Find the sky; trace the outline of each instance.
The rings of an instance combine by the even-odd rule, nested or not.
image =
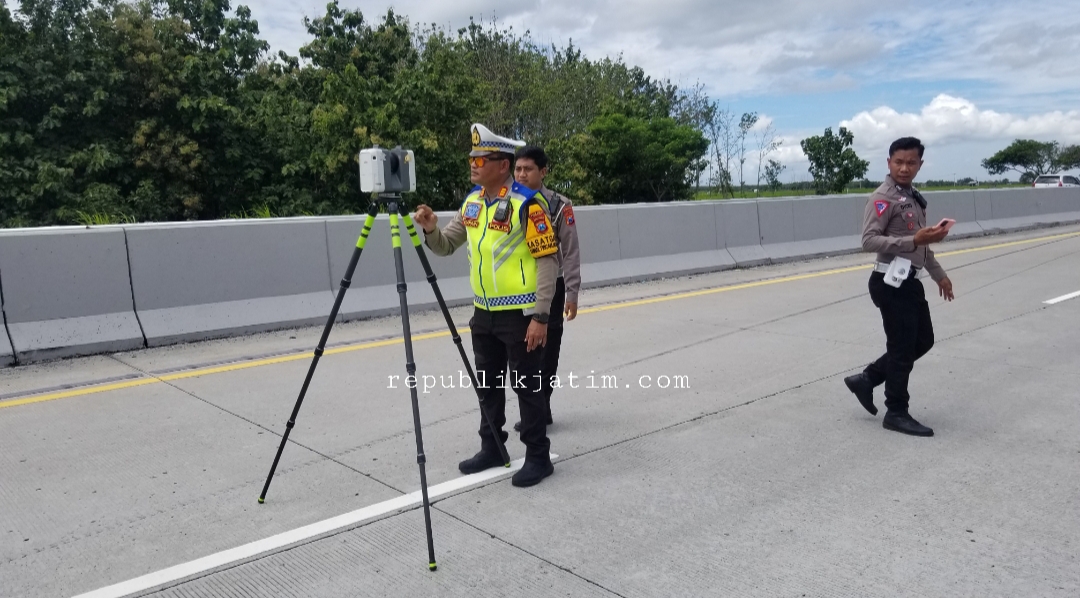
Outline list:
[[[992,178],[979,163],[1017,138],[1080,144],[1080,14],[1074,1],[894,1],[883,3],[860,0],[494,0],[339,0],[343,7],[362,10],[366,18],[377,23],[389,7],[415,24],[431,23],[456,29],[473,19],[497,21],[529,33],[535,41],[562,45],[572,40],[589,58],[620,57],[656,78],[666,78],[681,86],[704,85],[710,96],[737,113],[758,112],[761,126],[771,123],[784,143],[776,155],[787,167],[782,181],[811,180],[799,144],[801,138],[845,126],[854,133],[856,153],[871,163],[867,178],[878,180],[886,174],[887,149],[892,140],[905,136],[918,136],[927,147],[921,179]],[[274,54],[281,49],[293,55],[309,39],[301,21],[325,13],[325,3],[308,0],[245,0]]]

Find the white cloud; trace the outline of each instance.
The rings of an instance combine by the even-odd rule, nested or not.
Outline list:
[[[941,94],[936,97],[918,113],[900,113],[887,105],[857,114],[852,119],[841,121],[840,126],[847,127],[854,134],[856,147],[868,150],[880,150],[899,137],[916,136],[926,144],[947,145],[971,141],[1010,141],[1017,138],[1031,138],[1041,140],[1055,140],[1065,143],[1080,143],[1080,111],[1076,110],[1065,112],[1059,111],[1023,116],[980,109],[972,102],[962,98]]]
[[[879,93],[872,88],[887,82],[904,98],[946,90],[917,113],[899,113],[910,106],[881,107],[859,113],[843,123],[855,132],[858,154],[872,162],[874,177],[889,143],[898,136],[915,135],[934,145],[934,162],[929,161],[923,172],[979,174],[979,161],[1019,136],[1080,144],[1079,116],[1073,108],[1080,105],[1080,28],[1074,24],[1075,0],[1032,0],[1020,3],[1008,0],[956,1],[896,0],[885,4],[857,0],[773,0],[765,3],[731,0],[509,0],[493,3],[486,0],[340,0],[343,7],[362,10],[368,22],[378,23],[389,7],[415,24],[435,23],[453,30],[468,24],[470,16],[488,22],[494,17],[542,44],[562,45],[571,40],[589,57],[620,56],[655,77],[670,78],[683,86],[702,82],[712,96],[725,102],[755,95],[767,98],[785,142],[776,156],[789,166],[785,176],[804,177],[807,165],[798,141],[843,116],[836,108],[802,100],[818,92],[850,93],[857,106],[869,108],[881,100],[861,101],[860,93]],[[325,14],[325,0],[238,0],[248,4],[275,52],[281,49],[293,54],[309,39],[301,18]]]
[[[1074,0],[1038,0],[1022,3],[994,0],[937,3],[903,0],[883,4],[852,0],[774,0],[766,3],[735,0],[511,0],[495,3],[479,0],[438,1],[424,0],[342,0],[342,7],[361,9],[370,22],[377,22],[389,7],[415,24],[433,23],[453,28],[466,25],[470,16],[487,21],[494,17],[520,31],[528,30],[542,43],[564,44],[571,39],[591,57],[623,55],[628,62],[644,67],[649,74],[684,82],[703,81],[714,96],[791,93],[857,88],[861,84],[885,80],[906,81],[963,80],[990,83],[1018,96],[1036,93],[1080,92],[1080,30],[1065,17],[1075,13]],[[246,0],[272,47],[293,53],[309,39],[301,24],[302,17],[323,15],[324,1]]]

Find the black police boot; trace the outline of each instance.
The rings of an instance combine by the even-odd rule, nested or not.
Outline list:
[[[549,456],[534,458],[526,458],[525,462],[522,467],[512,478],[512,485],[518,487],[527,487],[535,485],[553,473],[554,469]]]
[[[905,412],[891,412],[887,412],[883,420],[883,427],[886,429],[910,435],[924,437],[932,437],[934,433],[932,429],[921,424]]]
[[[844,378],[844,381],[849,390],[856,396],[862,406],[872,415],[876,415],[878,411],[873,401],[873,385],[864,372]]]
[[[472,458],[459,462],[459,471],[464,474],[471,474],[495,467],[501,467],[505,465],[499,452],[495,450],[482,449]]]

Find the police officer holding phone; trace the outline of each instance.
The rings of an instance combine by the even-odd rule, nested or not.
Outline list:
[[[923,164],[924,145],[917,138],[905,137],[895,141],[890,145],[888,162],[889,174],[882,185],[870,196],[866,206],[862,239],[863,250],[877,253],[877,260],[868,285],[871,298],[881,312],[886,338],[886,353],[859,373],[845,379],[845,383],[866,410],[875,416],[878,412],[873,399],[874,389],[883,383],[887,411],[883,421],[883,428],[915,436],[933,436],[933,430],[915,420],[909,413],[908,379],[915,362],[929,351],[934,343],[933,326],[922,283],[916,276],[924,268],[939,288],[939,294],[946,302],[954,299],[952,283],[936,259],[929,245],[943,240],[954,221],[946,220],[927,228],[926,215],[927,201],[911,184]],[[902,276],[891,280],[885,274],[898,258],[900,264],[911,263]]]

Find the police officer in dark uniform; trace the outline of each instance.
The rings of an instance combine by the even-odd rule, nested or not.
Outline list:
[[[549,214],[559,247],[557,254],[560,268],[550,312],[547,342],[544,349],[543,390],[547,402],[546,423],[550,426],[553,422],[551,411],[551,397],[555,386],[562,344],[564,316],[568,322],[576,318],[581,282],[581,268],[580,247],[572,202],[569,198],[548,188],[544,183],[548,170],[548,157],[542,148],[535,146],[525,146],[516,152],[515,178],[517,182],[531,189],[538,190],[548,202]],[[520,430],[520,421],[515,426],[515,430]]]
[[[867,411],[876,416],[877,411],[873,399],[874,388],[884,383],[886,414],[883,421],[883,428],[915,436],[933,436],[933,430],[919,423],[909,413],[908,378],[915,362],[929,351],[934,343],[933,326],[922,283],[916,276],[924,268],[939,287],[939,295],[949,302],[954,299],[952,283],[928,246],[944,239],[951,224],[943,222],[931,227],[926,222],[927,201],[911,184],[923,164],[924,145],[916,138],[905,136],[890,145],[888,164],[890,173],[884,182],[870,197],[866,205],[862,243],[864,250],[877,253],[877,262],[868,284],[871,298],[881,313],[887,340],[886,353],[859,373],[845,379],[846,384]],[[896,258],[911,261],[906,275],[896,279],[897,286],[890,285],[886,273]]]

